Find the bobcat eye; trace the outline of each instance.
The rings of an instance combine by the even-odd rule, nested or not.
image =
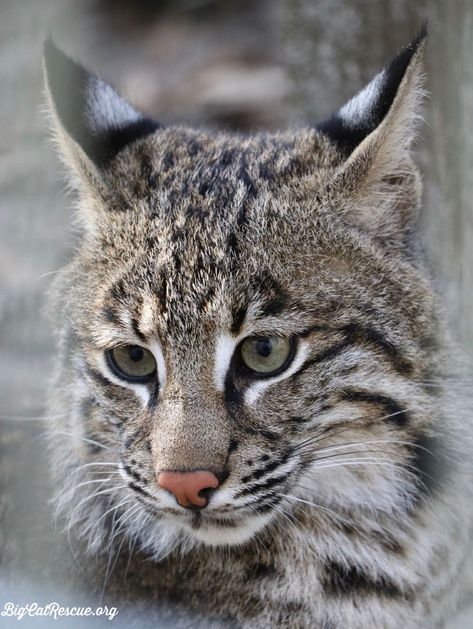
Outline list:
[[[240,345],[239,350],[241,362],[244,368],[256,375],[264,377],[272,376],[284,371],[291,361],[294,355],[295,345],[294,339],[275,336],[257,336],[246,338]]]
[[[136,345],[122,345],[107,351],[106,355],[107,361],[114,374],[123,379],[132,382],[145,382],[150,380],[156,371],[156,361],[152,353],[146,349]]]

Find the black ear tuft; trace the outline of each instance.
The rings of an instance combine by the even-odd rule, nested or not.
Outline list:
[[[425,22],[415,39],[407,46],[389,63],[374,78],[369,84],[330,118],[317,125],[317,129],[335,143],[345,155],[349,155],[382,121],[388,112],[394,100],[405,73],[418,49],[427,36],[427,23]]]
[[[64,54],[49,38],[44,45],[44,56],[47,84],[52,103],[60,124],[66,132],[83,150],[96,166],[102,167],[123,148],[132,141],[145,136],[160,128],[160,124],[142,115],[117,94],[113,88]]]

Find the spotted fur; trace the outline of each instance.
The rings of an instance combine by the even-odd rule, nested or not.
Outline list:
[[[422,96],[422,57],[426,34],[422,34],[334,117],[315,128],[247,136],[175,126],[165,128],[139,114],[109,87],[48,43],[45,55],[48,93],[57,138],[77,188],[80,239],[73,258],[55,284],[52,307],[58,322],[58,366],[53,388],[52,462],[58,479],[57,504],[74,533],[85,541],[90,553],[136,546],[166,569],[166,579],[156,579],[155,588],[169,591],[172,600],[223,626],[262,627],[385,628],[441,626],[469,588],[466,554],[470,537],[470,472],[467,464],[472,432],[469,412],[463,411],[442,317],[420,255],[415,226],[420,196],[420,179],[410,153]],[[257,380],[239,369],[236,349],[243,338],[258,334],[295,338],[296,350],[289,367],[273,377]],[[203,511],[188,511],[156,483],[157,470],[213,470],[220,482]],[[158,366],[156,379],[146,384],[126,383],[110,370],[104,352],[127,342],[153,351]]]

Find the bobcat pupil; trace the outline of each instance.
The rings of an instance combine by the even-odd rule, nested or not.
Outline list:
[[[142,360],[143,360],[144,354],[143,350],[141,347],[137,346],[131,346],[129,349],[129,358],[134,362],[138,362]]]
[[[256,350],[259,355],[264,358],[268,357],[271,353],[273,349],[272,343],[270,339],[266,337],[258,339],[256,343]]]

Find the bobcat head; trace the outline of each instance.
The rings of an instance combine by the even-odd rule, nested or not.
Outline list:
[[[59,505],[95,551],[113,526],[158,558],[177,545],[244,543],[286,513],[297,521],[297,508],[307,501],[327,511],[342,512],[354,521],[365,518],[401,520],[423,494],[427,480],[423,444],[437,432],[431,398],[423,383],[436,369],[441,334],[433,294],[420,261],[415,226],[420,194],[419,176],[410,154],[421,100],[422,57],[425,40],[424,31],[351,100],[318,127],[249,136],[161,125],[137,111],[106,84],[47,42],[45,52],[47,89],[57,142],[76,186],[80,237],[73,259],[56,283],[53,305],[60,333],[60,357],[52,404],[58,415],[52,435],[58,472],[65,481],[58,493]],[[338,522],[328,520],[319,535],[330,535]]]

